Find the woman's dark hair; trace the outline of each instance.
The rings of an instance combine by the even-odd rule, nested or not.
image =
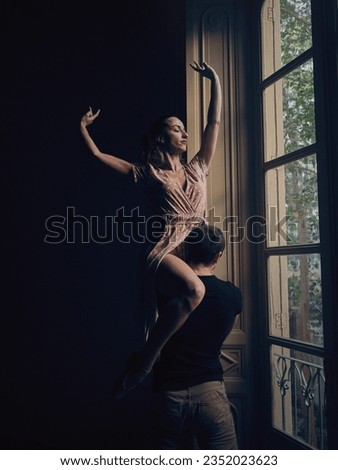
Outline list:
[[[193,228],[185,239],[186,253],[186,261],[195,263],[207,265],[211,264],[217,254],[224,251],[225,245],[225,238],[221,229],[212,225],[205,224]]]
[[[150,126],[148,132],[144,134],[141,140],[142,150],[142,161],[145,163],[150,163],[159,168],[163,167],[165,163],[165,158],[164,154],[161,150],[161,143],[159,140],[159,138],[162,134],[164,130],[168,125],[166,120],[175,115],[170,115],[170,114],[161,116],[154,120]]]

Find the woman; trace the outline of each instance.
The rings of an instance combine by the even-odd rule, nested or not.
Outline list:
[[[94,115],[91,109],[82,117],[80,128],[86,144],[94,155],[122,175],[132,176],[135,183],[142,184],[158,214],[166,220],[163,236],[147,255],[147,272],[150,283],[146,294],[150,296],[154,307],[156,288],[161,294],[172,299],[161,310],[161,315],[153,326],[156,315],[148,302],[146,333],[152,328],[141,354],[132,357],[118,386],[120,396],[140,382],[151,369],[163,346],[187,319],[189,315],[199,304],[204,296],[205,290],[203,283],[183,259],[181,244],[193,226],[199,225],[203,221],[206,199],[206,179],[215,151],[221,116],[221,90],[219,78],[214,69],[204,61],[201,65],[196,62],[189,65],[203,77],[211,81],[211,93],[206,126],[203,133],[200,150],[188,164],[182,163],[181,157],[187,148],[188,135],[181,120],[174,116],[170,116],[158,119],[151,128],[145,142],[144,155],[145,165],[137,165],[100,151],[90,136],[87,128],[99,115],[100,109]]]

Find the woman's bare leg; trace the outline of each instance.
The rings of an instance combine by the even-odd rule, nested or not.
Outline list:
[[[121,398],[129,390],[133,388],[144,379],[147,374],[152,368],[163,347],[171,337],[184,323],[188,318],[191,312],[197,307],[204,297],[205,291],[205,286],[194,272],[183,260],[172,254],[167,254],[160,263],[156,275],[156,288],[159,293],[172,299],[161,308],[160,315],[151,331],[145,344],[137,359],[137,363],[134,361],[130,363],[125,374],[114,392],[115,396]]]
[[[142,350],[142,364],[145,369],[150,370],[154,364],[162,348],[174,333],[182,326],[189,316],[192,311],[197,307],[204,297],[205,291],[205,286],[195,273],[183,260],[172,254],[167,254],[160,263],[156,275],[156,288],[159,293],[171,299],[170,301],[161,308],[160,314]]]

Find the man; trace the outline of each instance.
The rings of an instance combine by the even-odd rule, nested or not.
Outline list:
[[[237,441],[232,414],[224,386],[223,371],[220,361],[220,351],[223,343],[233,327],[236,317],[242,310],[242,298],[240,290],[230,282],[223,281],[214,275],[214,270],[224,250],[225,242],[222,230],[208,224],[192,229],[186,240],[186,261],[204,283],[206,292],[202,301],[178,331],[173,335],[162,349],[160,357],[153,370],[153,379],[154,397],[152,409],[151,427],[154,435],[154,449],[181,449],[196,448],[190,447],[193,437],[199,449],[237,449]],[[159,313],[162,306],[169,299],[159,296]]]

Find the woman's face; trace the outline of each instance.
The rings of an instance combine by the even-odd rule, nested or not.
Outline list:
[[[161,137],[163,140],[163,144],[169,153],[176,153],[180,154],[184,153],[187,149],[187,143],[188,135],[185,129],[184,125],[178,118],[174,117],[170,117],[165,120],[166,125],[163,130]]]

